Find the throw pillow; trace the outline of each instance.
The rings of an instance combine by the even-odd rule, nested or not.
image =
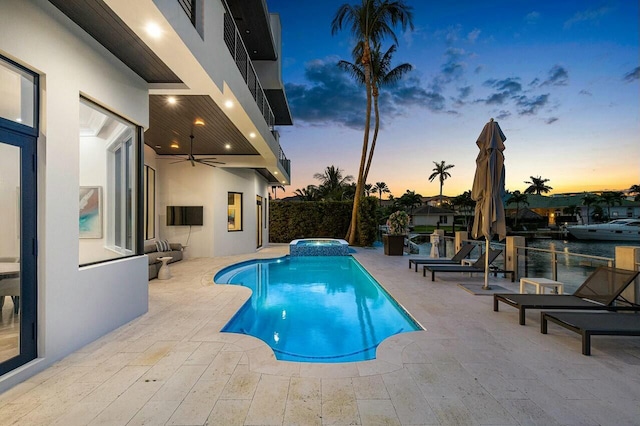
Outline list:
[[[169,240],[159,240],[157,241],[156,242],[156,247],[158,252],[161,252],[170,251],[170,245],[168,241]]]

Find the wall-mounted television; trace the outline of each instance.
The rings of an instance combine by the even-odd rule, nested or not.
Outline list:
[[[203,206],[167,206],[166,222],[167,226],[203,226]]]

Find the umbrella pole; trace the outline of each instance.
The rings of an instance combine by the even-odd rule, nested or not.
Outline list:
[[[485,237],[486,243],[485,256],[485,260],[484,281],[484,286],[481,288],[484,290],[490,290],[491,288],[488,283],[489,275],[489,249],[490,251],[489,243],[490,243],[489,239]]]

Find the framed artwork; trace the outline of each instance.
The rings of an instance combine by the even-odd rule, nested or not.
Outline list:
[[[102,187],[98,186],[86,186],[80,187],[79,194],[79,238],[93,238],[98,239],[102,238]]]

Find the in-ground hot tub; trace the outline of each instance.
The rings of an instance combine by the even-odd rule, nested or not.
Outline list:
[[[290,256],[345,256],[349,255],[349,246],[347,241],[341,239],[321,238],[313,238],[309,239],[301,239],[293,240],[290,244]]]

